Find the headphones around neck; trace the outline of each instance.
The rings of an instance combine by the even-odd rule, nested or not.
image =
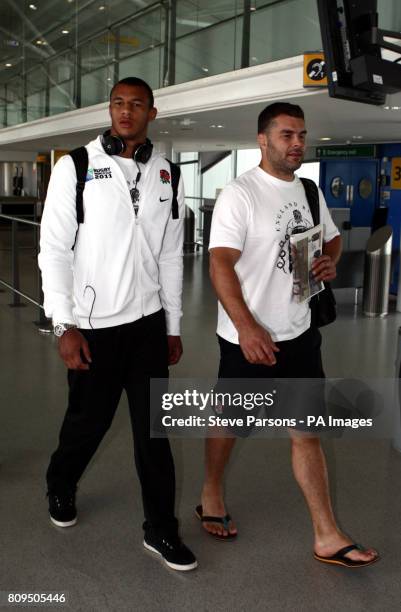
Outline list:
[[[110,130],[107,130],[101,137],[101,143],[106,154],[111,155],[118,155],[126,150],[126,145],[122,137],[118,136],[112,135]],[[152,155],[153,145],[147,137],[145,143],[139,145],[135,150],[132,157],[135,162],[146,164]]]

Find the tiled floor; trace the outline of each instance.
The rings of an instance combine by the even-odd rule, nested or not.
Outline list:
[[[228,505],[241,531],[237,542],[218,543],[203,533],[193,511],[199,500],[203,466],[203,450],[201,440],[173,440],[178,488],[177,508],[185,540],[198,555],[199,570],[184,575],[167,569],[142,548],[141,527],[142,514],[139,487],[132,470],[132,450],[126,402],[123,401],[112,428],[79,485],[79,521],[76,527],[62,531],[50,525],[46,507],[44,473],[50,453],[54,448],[66,399],[65,370],[57,355],[53,337],[40,335],[32,322],[37,316],[33,308],[9,309],[10,294],[0,292],[0,388],[1,406],[0,447],[0,557],[1,565],[0,592],[65,592],[70,609],[78,611],[126,611],[178,612],[190,609],[205,611],[322,611],[399,610],[401,597],[400,569],[401,565],[401,455],[392,449],[390,440],[333,440],[325,442],[335,509],[343,528],[364,544],[378,547],[383,559],[373,567],[353,570],[320,565],[312,559],[311,525],[301,494],[292,479],[288,440],[248,440],[237,443],[226,484]],[[401,315],[393,313],[384,319],[365,319],[349,305],[340,305],[338,322],[324,330],[323,354],[328,376],[392,377]],[[176,377],[214,376],[219,356],[214,334],[216,306],[207,276],[207,262],[200,253],[185,258],[184,359],[172,372]],[[7,261],[7,252],[0,251],[0,278]],[[24,270],[24,279],[29,285],[31,273]]]

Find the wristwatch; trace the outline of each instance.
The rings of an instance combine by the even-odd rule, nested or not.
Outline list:
[[[59,338],[62,337],[65,332],[71,329],[77,328],[77,324],[61,323],[55,323],[53,329],[54,335]]]

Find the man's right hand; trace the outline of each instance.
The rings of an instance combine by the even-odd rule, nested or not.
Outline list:
[[[243,353],[248,362],[255,364],[261,364],[271,366],[276,364],[275,352],[279,352],[279,349],[273,341],[270,335],[263,327],[256,323],[245,326],[239,330],[239,342]]]
[[[91,362],[91,356],[88,343],[82,334],[75,328],[66,331],[58,340],[58,347],[59,353],[67,368],[75,370],[88,370]],[[85,363],[82,359],[81,350],[85,360],[89,363]]]

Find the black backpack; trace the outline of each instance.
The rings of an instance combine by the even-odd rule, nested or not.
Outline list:
[[[73,150],[68,154],[72,157],[74,164],[77,178],[76,193],[76,209],[78,225],[85,222],[84,221],[83,192],[85,188],[86,177],[88,168],[88,153],[86,147],[83,146]],[[181,172],[179,166],[168,160],[167,160],[170,166],[171,180],[171,184],[173,193],[172,204],[172,219],[179,219],[179,209],[177,196],[179,183]]]

